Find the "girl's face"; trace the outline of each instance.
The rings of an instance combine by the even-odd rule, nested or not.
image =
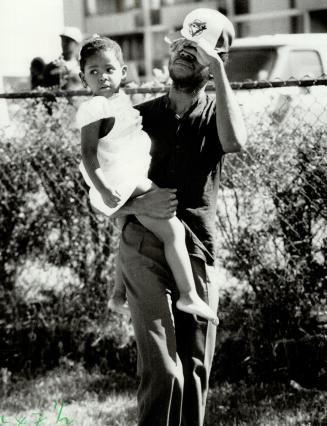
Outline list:
[[[87,58],[84,70],[81,74],[82,82],[90,88],[94,95],[101,95],[108,98],[118,91],[121,83],[126,77],[127,69],[126,65],[121,65],[114,52],[108,49],[109,50],[101,50]]]

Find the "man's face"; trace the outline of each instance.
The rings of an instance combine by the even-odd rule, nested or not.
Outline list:
[[[69,60],[77,56],[78,48],[78,43],[70,38],[69,38],[65,36],[61,36],[61,42],[62,50],[62,54],[65,60]]]
[[[203,87],[209,78],[209,67],[200,64],[197,59],[197,52],[193,43],[185,39],[178,39],[171,44],[170,49],[170,56],[168,66],[170,76],[175,84],[182,88],[193,90],[199,88]]]

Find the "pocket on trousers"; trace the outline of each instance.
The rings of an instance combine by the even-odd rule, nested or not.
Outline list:
[[[164,245],[154,234],[147,230],[145,230],[143,234],[143,238],[140,243],[139,248],[139,252],[143,257],[148,267],[153,267],[157,264],[159,264],[166,268],[169,268],[164,254]]]
[[[139,262],[139,254],[142,244],[144,237],[141,227],[141,225],[136,224],[132,222],[129,222],[124,225],[123,230],[121,236],[120,249],[120,253],[126,262],[130,263]]]

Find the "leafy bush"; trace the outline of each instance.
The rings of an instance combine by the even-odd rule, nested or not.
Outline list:
[[[326,144],[327,134],[326,129],[312,127],[305,124],[295,129],[285,128],[273,133],[273,126],[267,123],[260,128],[250,129],[248,150],[226,162],[224,184],[218,211],[218,227],[220,231],[221,251],[220,260],[232,275],[248,285],[248,291],[236,303],[228,292],[222,302],[222,331],[214,370],[217,378],[239,379],[245,376],[251,379],[294,378],[305,384],[327,386],[319,380],[326,370],[326,358],[321,356],[321,352],[326,353],[325,325],[319,322],[320,314],[326,310],[326,250],[327,246],[326,229],[326,193],[327,177],[326,160],[327,148]],[[294,368],[294,359],[284,353],[284,357],[277,356],[284,342],[291,342],[300,348],[304,338],[312,347],[311,353],[299,350],[299,356],[296,360],[298,368]],[[314,369],[304,368],[310,365],[315,365]]]
[[[79,136],[73,122],[75,106],[63,98],[55,103],[28,101],[20,102],[16,114],[16,135],[9,138],[3,135],[0,147],[0,182],[3,196],[0,207],[0,225],[3,233],[0,242],[0,338],[1,342],[0,367],[13,371],[34,372],[57,365],[60,358],[78,360],[90,367],[96,364],[105,371],[110,367],[135,373],[135,347],[131,325],[124,319],[106,312],[106,303],[113,284],[114,260],[118,239],[118,230],[112,221],[95,215],[90,208],[87,192],[78,170],[79,156]],[[238,282],[235,292],[232,287],[227,288],[221,299],[221,325],[218,330],[217,349],[211,376],[212,382],[224,380],[298,379],[307,384],[322,386],[326,362],[324,340],[325,335],[320,313],[326,310],[326,130],[304,124],[296,128],[278,127],[265,119],[249,130],[248,150],[226,159],[217,213],[217,225],[219,233],[219,262]],[[287,349],[297,345],[301,348],[311,346],[312,351]],[[310,364],[310,369],[300,368]],[[307,372],[311,379],[301,373]]]
[[[111,342],[111,352],[103,355],[111,359],[105,361],[114,366],[117,359],[115,347],[130,341],[130,325],[116,316],[110,317],[105,307],[113,284],[114,261],[118,232],[112,221],[95,215],[90,208],[87,192],[78,170],[79,156],[79,134],[73,123],[75,110],[71,103],[64,99],[52,104],[32,101],[21,102],[16,117],[18,125],[16,135],[8,140],[3,139],[0,148],[2,199],[0,209],[0,224],[2,231],[0,246],[0,274],[1,278],[0,305],[0,336],[1,341],[0,364],[12,370],[29,369],[30,371],[55,365],[60,357],[68,354],[74,358],[84,359],[87,353],[89,363],[100,341],[99,336]],[[100,361],[93,358],[93,363]]]

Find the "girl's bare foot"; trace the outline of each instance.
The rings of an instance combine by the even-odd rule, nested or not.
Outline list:
[[[180,295],[180,297],[176,303],[176,307],[180,310],[191,314],[199,316],[206,319],[212,323],[217,326],[219,322],[219,320],[217,316],[209,306],[196,294],[185,293],[187,294]]]
[[[108,303],[108,309],[121,314],[130,316],[130,309],[129,309],[127,301],[124,298],[115,296],[111,298]]]

